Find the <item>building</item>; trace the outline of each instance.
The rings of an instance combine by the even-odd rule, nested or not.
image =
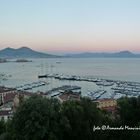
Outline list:
[[[6,109],[5,110],[3,109],[1,110],[0,111],[0,120],[2,120],[6,121],[10,118],[12,117],[12,112],[13,114],[12,110]]]
[[[99,99],[95,101],[97,103],[97,107],[101,109],[103,109],[111,112],[114,111],[117,105],[117,101],[114,99],[108,99],[104,98],[106,99]]]
[[[68,100],[78,100],[79,102],[81,95],[76,93],[70,92],[65,92],[67,93],[63,93],[58,96],[57,99],[62,103]]]
[[[18,91],[15,89],[14,88],[0,87],[0,120],[3,119],[4,119],[6,122],[8,118],[12,117],[13,112],[15,111],[18,106],[20,101],[23,99],[28,98],[32,95],[33,95],[32,93],[24,91]]]

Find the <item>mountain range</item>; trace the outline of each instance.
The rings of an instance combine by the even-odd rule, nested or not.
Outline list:
[[[40,52],[33,50],[30,48],[26,47],[22,47],[17,49],[11,48],[7,47],[9,48],[6,48],[2,50],[0,50],[0,58],[61,58],[59,57],[66,58],[140,58],[140,54],[136,54],[129,51],[123,51],[112,53],[107,53],[109,52],[104,53],[100,53],[88,52],[76,54],[69,54],[61,56],[50,54]]]
[[[2,50],[0,50],[0,58],[53,58],[60,57],[60,56],[49,54],[44,53],[35,51],[27,47],[22,47],[17,49],[11,48],[7,47],[9,48],[6,48]]]
[[[135,54],[129,51],[119,51],[121,52],[110,53],[106,52],[108,53],[100,53],[88,52],[76,54],[70,54],[66,55],[67,57],[78,58],[140,58],[140,54]]]

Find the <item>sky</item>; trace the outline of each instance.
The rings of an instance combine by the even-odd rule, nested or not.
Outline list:
[[[33,49],[41,51],[58,53],[65,52],[111,52],[125,50],[129,50],[135,52],[140,52],[140,0],[0,0],[0,49],[8,47],[18,48],[22,46],[27,46]]]

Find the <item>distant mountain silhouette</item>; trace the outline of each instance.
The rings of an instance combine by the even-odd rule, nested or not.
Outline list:
[[[22,57],[27,58],[50,58],[61,57],[59,56],[54,55],[38,52],[33,50],[27,47],[22,47],[17,49],[11,48],[7,47],[9,48],[6,48],[2,50],[0,50],[0,58],[24,58]]]
[[[6,48],[2,50],[0,50],[0,58],[55,58],[62,57],[62,56],[60,56],[49,54],[44,53],[32,50],[32,49],[27,47],[23,47],[16,49],[8,47],[9,48]],[[121,52],[111,53],[100,53],[88,52],[76,54],[70,54],[63,56],[64,58],[140,58],[140,54],[135,54],[129,51],[119,51]]]
[[[92,53],[88,52],[77,54],[70,54],[66,55],[66,57],[81,58],[140,58],[140,54],[135,54],[129,51],[120,51],[122,52],[110,53]]]

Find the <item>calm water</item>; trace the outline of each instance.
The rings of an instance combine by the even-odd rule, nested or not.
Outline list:
[[[84,76],[93,76],[99,78],[118,80],[133,81],[140,82],[140,59],[130,58],[131,59],[125,58],[122,59],[118,58],[77,58],[79,59],[71,58],[60,59],[56,58],[58,59],[32,59],[33,62],[23,63],[10,62],[8,63],[1,63],[0,66],[0,73],[5,73],[3,74],[11,75],[12,76],[7,78],[9,79],[5,81],[1,81],[0,84],[3,85],[11,87],[15,87],[24,84],[30,83],[36,81],[38,81],[38,74],[53,73],[57,73],[68,74]],[[51,79],[43,79],[49,82],[50,84],[44,87],[37,88],[36,90],[38,90],[45,91],[55,87],[67,84],[75,85],[79,85],[82,86],[84,92],[88,90],[91,90],[95,88],[100,88],[95,85],[96,84],[86,82],[82,82],[62,81]],[[62,62],[60,63],[55,63],[57,62]]]

